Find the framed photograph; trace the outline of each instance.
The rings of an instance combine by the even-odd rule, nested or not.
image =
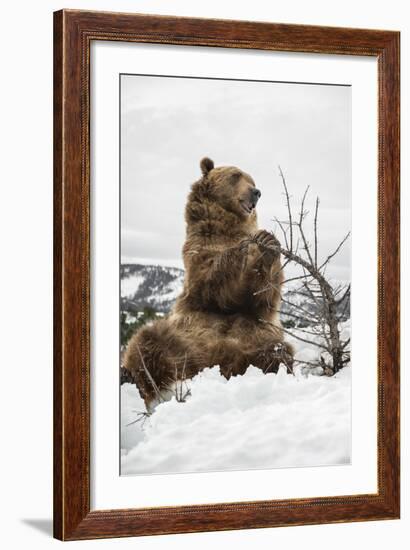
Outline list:
[[[399,439],[399,212],[399,32],[65,10],[54,13],[54,535],[67,540],[389,519],[400,517]]]

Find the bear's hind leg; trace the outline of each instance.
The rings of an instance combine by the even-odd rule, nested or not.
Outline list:
[[[164,319],[142,328],[131,338],[125,355],[124,366],[132,375],[149,412],[159,403],[170,399],[175,393],[175,385],[179,383],[184,376],[188,377],[193,368],[194,359],[188,349],[183,337],[179,335],[173,326],[168,320]]]

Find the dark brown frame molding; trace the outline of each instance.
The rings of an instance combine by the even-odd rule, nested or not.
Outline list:
[[[69,540],[174,533],[389,519],[398,518],[400,506],[399,407],[399,125],[399,32],[351,29],[145,15],[64,10],[54,13],[54,536],[60,539]],[[90,188],[89,117],[90,45],[92,40],[137,42],[366,56],[376,57],[378,62],[379,113],[378,208],[378,493],[336,497],[228,503],[142,509],[90,510],[90,340],[89,247],[90,215],[89,202]]]

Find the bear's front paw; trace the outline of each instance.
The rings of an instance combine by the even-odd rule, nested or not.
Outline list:
[[[268,262],[272,262],[279,258],[281,252],[281,248],[280,243],[276,237],[272,234],[265,230],[259,230],[255,235],[253,239],[255,243],[263,253],[263,259],[267,260]]]

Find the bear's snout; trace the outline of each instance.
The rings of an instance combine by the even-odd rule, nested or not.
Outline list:
[[[254,187],[251,191],[251,201],[253,205],[253,207],[255,207],[258,201],[261,196],[261,192],[259,189],[255,188]]]

